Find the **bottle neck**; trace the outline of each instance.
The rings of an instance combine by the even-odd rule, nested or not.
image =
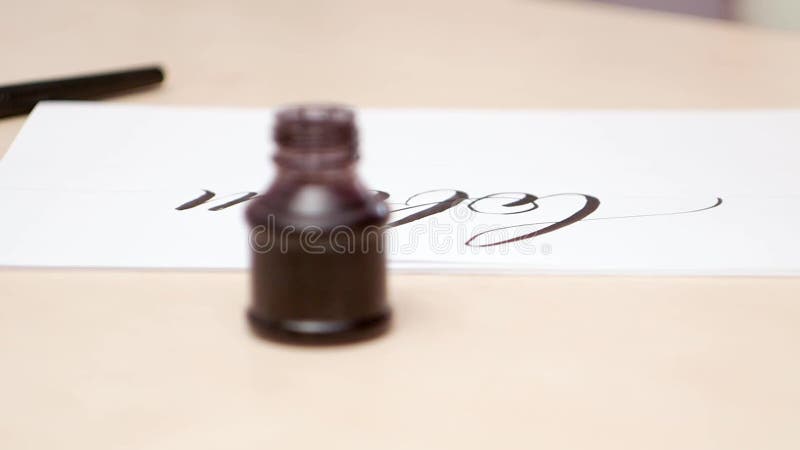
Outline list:
[[[354,180],[358,177],[355,168],[355,164],[349,164],[349,165],[337,167],[317,168],[312,169],[289,166],[278,165],[276,174],[279,180],[287,180],[306,183],[320,183],[338,181]]]
[[[355,149],[344,147],[335,147],[310,149],[306,148],[300,149],[280,145],[273,159],[277,166],[279,176],[286,178],[317,179],[335,179],[350,178],[355,176],[355,164],[358,158]]]

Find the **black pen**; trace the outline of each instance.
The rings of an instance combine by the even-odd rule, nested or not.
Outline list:
[[[4,86],[0,86],[0,118],[29,113],[40,100],[86,100],[106,97],[127,92],[162,82],[164,78],[162,69],[156,66],[86,75],[60,79],[52,79]]]

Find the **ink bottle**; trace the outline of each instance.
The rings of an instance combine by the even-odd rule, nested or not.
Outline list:
[[[325,105],[302,105],[283,109],[276,114],[273,135],[277,147],[274,158],[277,170],[274,180],[264,193],[254,198],[247,207],[246,216],[250,229],[252,299],[247,314],[252,330],[262,337],[291,343],[324,344],[361,340],[381,334],[389,327],[390,311],[386,298],[386,262],[383,229],[389,214],[387,205],[359,181],[355,168],[358,157],[358,135],[353,111],[344,107]]]

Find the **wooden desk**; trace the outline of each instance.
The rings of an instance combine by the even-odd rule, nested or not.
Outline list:
[[[256,341],[247,334],[242,315],[248,294],[246,273],[49,270],[0,270],[0,447],[7,449],[215,449],[308,448],[389,449],[429,448],[666,449],[797,449],[800,443],[800,280],[752,278],[651,278],[392,276],[390,293],[396,312],[395,330],[385,338],[361,345],[322,349],[295,348]],[[0,83],[157,61],[165,63],[169,73],[164,88],[123,99],[127,102],[210,105],[270,105],[299,100],[330,99],[366,106],[551,108],[800,107],[800,35],[576,2],[498,1],[246,1],[192,2],[177,0],[75,1],[8,0],[3,6]],[[6,148],[23,122],[17,119],[0,121],[0,147]]]

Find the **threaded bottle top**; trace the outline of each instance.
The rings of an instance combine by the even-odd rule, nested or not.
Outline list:
[[[337,105],[298,105],[279,110],[276,115],[273,136],[278,148],[274,159],[280,166],[309,170],[333,168],[348,165],[357,159],[358,132],[355,123],[355,115],[351,109]]]

